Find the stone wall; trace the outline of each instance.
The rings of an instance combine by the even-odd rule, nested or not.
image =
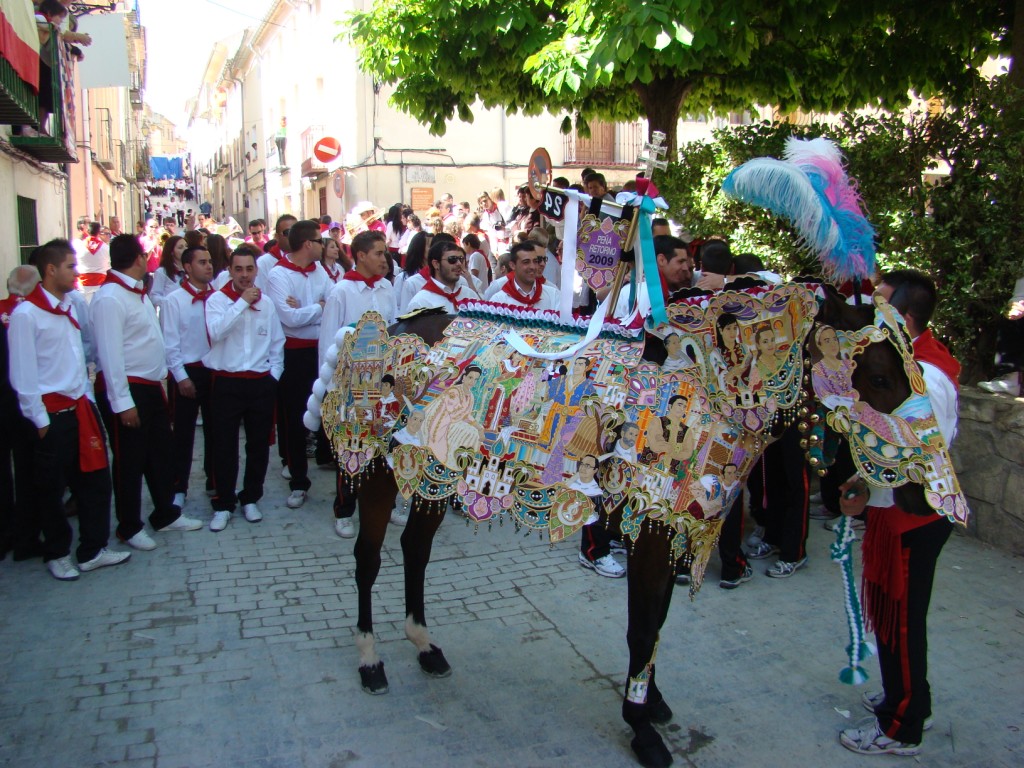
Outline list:
[[[963,387],[960,394],[959,428],[951,452],[961,487],[967,498],[972,512],[967,532],[983,541],[1015,554],[1024,554],[1024,399],[986,393],[971,387]]]

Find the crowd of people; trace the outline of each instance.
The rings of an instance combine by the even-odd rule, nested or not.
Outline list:
[[[177,217],[153,218],[136,234],[106,232],[98,222],[78,221],[79,237],[42,244],[8,279],[9,297],[1,303],[0,400],[4,421],[0,546],[20,560],[41,557],[53,578],[69,582],[94,569],[125,563],[133,550],[153,550],[165,532],[224,531],[239,506],[245,521],[258,524],[274,434],[288,491],[287,508],[302,508],[310,488],[309,458],[327,466],[334,460],[324,435],[310,436],[302,422],[307,400],[336,332],[372,309],[390,321],[419,309],[440,308],[454,314],[467,299],[538,309],[557,309],[561,234],[524,185],[513,208],[498,189],[480,194],[474,206],[445,194],[423,221],[402,203],[383,213],[370,203],[357,204],[344,223],[279,216],[271,233],[262,219],[249,222],[248,235],[233,242],[205,227],[205,215],[181,231]],[[874,564],[876,603],[887,610],[881,646],[884,692],[864,700],[878,718],[871,725],[843,733],[844,746],[865,753],[915,754],[931,713],[925,666],[909,657],[923,656],[925,619],[935,561],[950,531],[944,518],[871,526],[895,509],[891,498],[869,497],[844,481],[853,469],[842,464],[821,485],[827,512],[867,516],[867,538],[910,555],[910,584],[887,582],[884,567]],[[767,449],[741,495],[731,496],[720,541],[721,588],[735,589],[753,578],[752,561],[778,557],[766,576],[787,579],[806,565],[810,483],[795,427]],[[720,290],[741,274],[776,280],[753,255],[731,253],[725,240],[696,241],[656,218],[654,244],[664,297],[689,288]],[[881,277],[880,289],[908,321],[947,440],[955,434],[956,364],[926,329],[936,301],[934,286],[924,275],[905,271]],[[579,556],[581,565],[609,578],[625,576],[625,567],[612,555],[618,544],[599,520],[585,526]],[[197,422],[203,424],[203,473],[213,509],[207,522],[185,514]],[[344,539],[354,537],[355,500],[337,475],[333,530]],[[723,386],[727,386],[737,342],[723,323],[718,336]],[[593,496],[599,458],[586,457],[572,483]],[[610,195],[603,176],[590,174],[577,187],[596,197]],[[111,503],[117,520],[114,534],[129,550],[109,548]],[[604,297],[576,289],[574,303],[583,308]],[[75,557],[67,506],[74,506],[79,522]],[[666,371],[683,358],[667,337]],[[245,463],[239,491],[239,433],[243,427]],[[748,509],[757,525],[744,541],[743,520]],[[398,505],[391,522],[404,525],[408,509]],[[143,521],[143,479],[149,492],[148,517]],[[892,605],[915,605],[892,619]],[[689,571],[679,568],[676,583],[688,584]],[[629,442],[628,423],[618,442]]]

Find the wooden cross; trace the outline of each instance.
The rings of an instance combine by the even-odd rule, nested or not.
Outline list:
[[[659,130],[652,133],[651,141],[644,144],[641,153],[636,160],[640,169],[644,171],[647,178],[653,180],[653,173],[655,169],[663,171],[667,169],[668,162],[663,159],[667,152],[667,147],[663,146],[667,135]]]

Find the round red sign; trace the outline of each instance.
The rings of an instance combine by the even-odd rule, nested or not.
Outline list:
[[[341,153],[340,141],[332,137],[323,137],[314,145],[313,152],[316,159],[324,163],[330,162],[338,158]]]

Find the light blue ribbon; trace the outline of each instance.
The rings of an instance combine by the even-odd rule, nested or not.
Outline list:
[[[651,219],[656,207],[654,199],[645,196],[636,200],[639,204],[639,215],[638,230],[644,270],[644,278],[648,288],[648,292],[651,305],[651,319],[656,326],[668,322],[653,239]]]

